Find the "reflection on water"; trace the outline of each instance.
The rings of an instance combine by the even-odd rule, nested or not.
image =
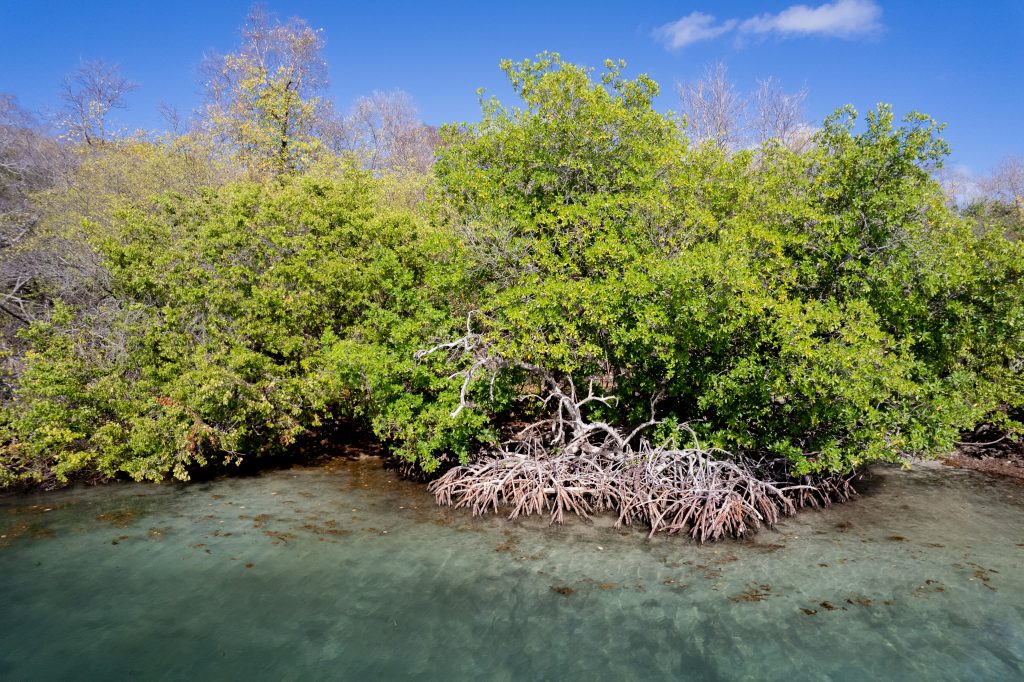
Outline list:
[[[971,473],[928,466],[909,472],[881,469],[867,492],[850,504],[800,515],[745,541],[698,546],[683,538],[647,538],[642,529],[615,529],[610,518],[551,527],[538,518],[511,522],[436,507],[421,485],[398,480],[372,459],[184,486],[119,485],[33,496],[0,496],[0,679],[398,679],[832,679],[947,680],[1022,679],[1024,669],[1024,486]]]

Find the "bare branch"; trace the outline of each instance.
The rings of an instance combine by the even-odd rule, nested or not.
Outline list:
[[[771,78],[759,82],[756,98],[756,110],[753,125],[757,142],[762,143],[773,139],[792,151],[797,152],[803,151],[810,144],[812,128],[803,118],[802,106],[807,94],[806,90],[802,89],[794,93],[785,93],[777,81]]]
[[[1010,155],[1003,158],[995,167],[990,177],[983,181],[982,188],[993,198],[1004,203],[1013,205],[1024,211],[1024,158]]]
[[[396,90],[391,92],[375,92],[368,97],[360,97],[346,118],[337,121],[331,145],[338,151],[352,152],[362,158],[364,165],[371,170],[404,171],[427,173],[432,166],[439,137],[436,129],[421,122],[411,97],[405,92]]]
[[[747,103],[728,79],[726,67],[721,62],[706,70],[703,79],[677,85],[677,89],[690,138],[698,142],[712,142],[723,149],[732,150],[743,146],[746,137],[747,121]]]
[[[64,103],[65,125],[68,134],[72,139],[82,141],[89,145],[101,144],[109,138],[107,115],[114,109],[127,108],[126,95],[140,86],[121,76],[118,64],[107,64],[100,60],[82,62],[76,72],[65,77],[61,97]]]
[[[741,535],[763,524],[771,525],[800,506],[826,504],[853,494],[848,477],[792,482],[774,462],[753,463],[716,449],[701,447],[694,432],[685,425],[679,430],[693,439],[693,447],[678,447],[674,441],[655,446],[640,434],[658,423],[657,405],[664,395],[656,392],[650,399],[650,418],[626,433],[612,423],[588,419],[585,407],[597,404],[613,408],[618,398],[594,393],[595,379],[588,380],[587,394],[581,397],[571,376],[559,377],[527,363],[512,363],[494,356],[481,334],[472,332],[471,315],[467,317],[467,335],[416,354],[418,359],[443,350],[450,350],[449,363],[470,363],[451,377],[463,377],[459,405],[451,416],[455,417],[468,405],[467,393],[475,377],[484,370],[494,373],[514,366],[533,374],[531,384],[543,386],[540,393],[523,394],[520,400],[537,399],[550,415],[522,427],[512,439],[468,464],[451,469],[430,485],[438,503],[468,508],[478,515],[508,507],[510,519],[523,514],[549,513],[552,522],[561,522],[567,512],[585,517],[605,509],[617,510],[619,524],[645,523],[655,532],[687,532],[700,542]],[[777,469],[782,483],[770,474]]]

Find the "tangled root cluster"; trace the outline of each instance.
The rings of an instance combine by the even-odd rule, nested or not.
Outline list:
[[[763,525],[771,526],[800,507],[826,505],[852,496],[851,475],[794,481],[778,461],[752,462],[719,450],[701,448],[692,430],[693,447],[654,446],[640,435],[644,430],[658,423],[654,414],[659,395],[651,397],[651,418],[628,433],[608,423],[588,420],[584,412],[596,403],[610,408],[616,398],[595,394],[592,381],[586,396],[580,397],[571,378],[559,379],[539,367],[517,362],[515,366],[531,375],[541,388],[540,394],[521,397],[540,401],[552,416],[529,424],[497,450],[479,456],[469,464],[454,467],[429,485],[439,504],[468,508],[477,516],[508,507],[510,518],[533,514],[548,514],[553,522],[561,522],[567,512],[586,518],[605,509],[618,513],[618,524],[646,524],[652,533],[688,533],[700,542],[740,536]],[[496,372],[511,365],[492,354],[480,334],[472,332],[470,315],[465,336],[417,353],[418,359],[439,351],[449,352],[449,363],[463,362],[466,368],[451,375],[463,379],[459,405],[452,414],[453,418],[468,406],[468,390],[478,373]]]
[[[714,459],[700,449],[652,448],[644,441],[636,452],[587,457],[545,453],[532,455],[506,451],[487,455],[468,465],[455,467],[430,485],[438,503],[470,508],[474,514],[484,514],[508,506],[510,519],[523,515],[548,513],[554,522],[561,522],[567,512],[586,517],[597,511],[616,510],[619,524],[645,523],[653,534],[660,531],[672,534],[687,531],[700,542],[742,535],[752,527],[775,524],[781,515],[792,513],[796,508],[786,489],[761,479],[741,463]]]
[[[606,509],[618,513],[618,524],[644,524],[652,532],[687,533],[700,542],[740,536],[763,525],[771,526],[800,507],[825,505],[853,494],[849,476],[802,482],[770,480],[770,466],[752,463],[717,450],[701,448],[694,437],[693,447],[653,446],[637,433],[654,422],[653,418],[626,436],[609,424],[585,421],[581,408],[590,403],[610,400],[593,394],[593,386],[586,398],[579,399],[571,382],[568,391],[549,379],[545,397],[535,396],[555,408],[553,417],[529,425],[504,446],[468,464],[451,469],[429,486],[439,503],[467,508],[477,515],[508,509],[510,518],[533,514],[548,514],[553,522],[561,522],[568,512],[585,518]]]

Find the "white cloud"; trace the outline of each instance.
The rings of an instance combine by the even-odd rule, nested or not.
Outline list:
[[[809,7],[805,5],[795,5],[775,14],[763,14],[743,21],[738,29],[744,33],[762,34],[775,33],[785,36],[798,35],[818,35],[845,38],[849,38],[874,32],[881,28],[879,21],[882,9],[872,0],[838,0],[816,7]]]
[[[678,20],[654,29],[653,36],[671,50],[676,50],[694,43],[712,39],[733,31],[747,35],[777,35],[781,37],[808,36],[815,35],[848,39],[873,33],[881,29],[881,7],[873,0],[837,0],[815,7],[804,5],[793,5],[776,14],[767,13],[745,19],[728,19],[720,23],[713,15],[696,11]]]
[[[694,43],[715,38],[733,29],[739,23],[734,18],[717,25],[715,17],[698,11],[692,13],[676,21],[657,28],[653,31],[654,37],[662,42],[672,51]]]

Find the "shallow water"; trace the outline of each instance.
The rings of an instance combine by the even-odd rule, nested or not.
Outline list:
[[[1024,679],[1024,486],[971,473],[935,467],[878,470],[864,494],[849,504],[799,515],[746,541],[699,546],[684,538],[648,538],[641,529],[615,529],[610,518],[551,527],[539,519],[513,522],[436,507],[421,485],[398,480],[371,458],[192,485],[118,485],[31,496],[0,495],[0,679],[428,679],[989,680]]]

